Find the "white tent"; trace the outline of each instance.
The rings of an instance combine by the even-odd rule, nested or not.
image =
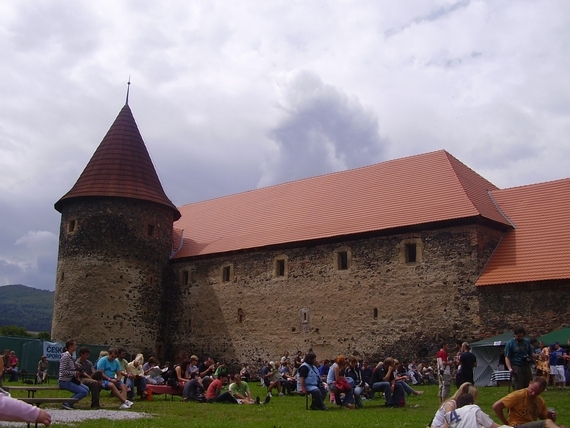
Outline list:
[[[509,340],[513,338],[513,332],[509,331],[496,336],[484,339],[470,344],[473,353],[477,359],[477,366],[474,370],[474,378],[475,386],[487,386],[492,385],[491,378],[494,371],[499,369],[499,362],[500,354],[504,351],[504,347]]]

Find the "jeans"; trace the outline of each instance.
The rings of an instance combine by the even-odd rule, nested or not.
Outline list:
[[[59,385],[60,389],[63,389],[71,392],[75,394],[71,398],[75,399],[80,400],[88,395],[89,391],[89,387],[85,385],[81,384],[76,384],[70,381],[64,381],[60,380]],[[67,404],[72,407],[72,403]]]
[[[126,378],[126,384],[130,391],[128,391],[128,399],[131,400],[135,395],[135,385],[138,389],[138,395],[142,397],[146,390],[147,380],[145,377],[139,377],[134,379],[132,378]]]
[[[330,385],[329,383],[329,389],[332,394],[334,394],[335,399],[335,403],[338,405],[345,405],[354,404],[354,392],[353,388],[350,388],[350,389],[346,391],[342,391],[345,395],[344,399],[341,403],[340,395],[341,391],[338,390],[335,385],[331,383]]]
[[[232,396],[230,392],[226,391],[226,392],[222,393],[214,398],[213,399],[209,399],[206,401],[213,403],[231,403],[236,404],[238,403],[236,399]]]
[[[391,386],[390,382],[384,381],[380,382],[377,382],[373,384],[372,383],[371,392],[372,390],[372,395],[376,392],[384,392],[387,404],[391,404],[392,399]]]
[[[362,404],[360,396],[364,390],[364,387],[362,387],[358,386],[354,388],[354,395],[355,405],[360,408],[362,407]]]
[[[393,405],[399,406],[404,399],[405,394],[403,387],[400,382],[395,382],[393,394],[390,388],[391,385],[390,382],[377,382],[372,385],[372,392],[383,391],[385,395],[386,400],[386,404],[390,406]]]
[[[311,408],[314,410],[327,410],[327,409],[324,403],[324,400],[327,394],[327,390],[325,388],[311,387],[307,387],[307,391],[312,397],[312,403]]]

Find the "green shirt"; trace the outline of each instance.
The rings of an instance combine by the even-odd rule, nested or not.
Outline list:
[[[240,385],[239,385],[235,382],[231,384],[230,383],[229,390],[234,397],[237,393],[238,394],[242,396],[247,397],[250,390],[249,386],[246,382],[242,381]]]

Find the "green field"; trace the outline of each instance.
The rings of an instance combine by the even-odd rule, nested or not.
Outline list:
[[[413,427],[423,428],[429,423],[438,407],[437,386],[425,386],[420,388],[426,392],[422,395],[408,397],[408,406],[404,408],[392,409],[382,407],[383,400],[377,397],[371,401],[365,401],[363,409],[347,410],[326,402],[330,410],[326,412],[305,410],[305,398],[300,396],[273,397],[270,403],[264,406],[246,405],[185,403],[180,397],[165,401],[163,397],[155,395],[152,401],[135,401],[131,411],[143,412],[153,414],[151,418],[128,421],[93,420],[81,422],[75,425],[83,428],[94,427],[162,427],[166,428],[183,427],[242,427],[246,426],[267,427],[302,427],[306,426],[349,427],[375,427],[390,428]],[[570,423],[570,410],[568,406],[570,392],[566,391],[549,390],[542,393],[547,405],[557,409],[559,423],[567,425]],[[507,387],[486,387],[480,389],[478,404],[498,422],[491,408],[492,404],[507,393]],[[118,409],[119,401],[110,397],[108,392],[101,392],[101,403],[104,409],[113,410]],[[37,396],[64,397],[71,395],[65,391],[41,391]],[[254,395],[264,396],[264,389],[256,382],[250,382]],[[79,409],[89,410],[90,399],[88,396],[75,406]],[[13,392],[14,397],[27,396],[24,391]],[[70,425],[52,424],[61,427]],[[16,383],[5,383],[7,387]],[[452,386],[452,394],[456,390]],[[49,411],[49,407],[43,407]]]

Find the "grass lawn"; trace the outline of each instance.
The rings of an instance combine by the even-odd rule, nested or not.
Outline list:
[[[184,403],[180,397],[174,397],[174,401],[166,400],[156,394],[150,402],[137,400],[130,411],[145,412],[153,415],[152,418],[127,421],[94,420],[82,422],[76,425],[83,428],[94,427],[150,427],[241,427],[247,426],[270,427],[303,427],[308,425],[334,427],[373,427],[392,428],[413,427],[424,428],[431,420],[438,407],[437,386],[426,386],[417,389],[425,390],[423,396],[408,396],[408,407],[392,409],[382,407],[384,401],[377,396],[373,401],[364,401],[364,409],[346,410],[327,402],[329,412],[305,410],[305,398],[300,396],[273,397],[270,403],[264,406],[246,405]],[[547,390],[542,395],[548,406],[557,408],[558,424],[570,425],[569,391]],[[478,405],[498,423],[491,408],[492,404],[507,393],[507,387],[485,387],[479,389]],[[108,392],[101,392],[101,405],[108,410],[117,410],[119,405],[118,400],[110,397]],[[71,394],[66,391],[43,391],[38,393],[38,397],[65,397]],[[250,382],[254,397],[258,395],[263,398],[265,390],[256,382]],[[87,397],[77,404],[76,408],[88,410],[91,398]],[[12,395],[17,398],[27,396],[25,391],[14,391]],[[5,383],[7,387],[23,384]],[[56,427],[69,425],[52,424]],[[452,394],[456,390],[452,386]],[[49,407],[43,406],[49,411]]]

